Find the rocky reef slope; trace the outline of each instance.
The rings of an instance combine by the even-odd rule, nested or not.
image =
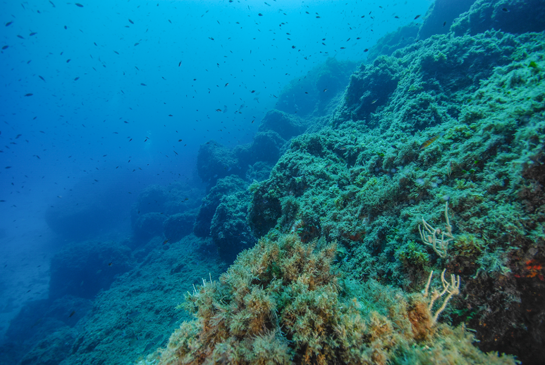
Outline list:
[[[197,321],[185,323],[171,338],[168,348],[151,356],[148,361],[166,363],[228,362],[233,363],[311,363],[434,363],[440,358],[446,363],[513,363],[511,358],[484,357],[472,344],[465,327],[473,329],[480,351],[499,351],[518,356],[525,364],[538,364],[543,358],[545,277],[545,213],[545,33],[541,18],[517,28],[501,12],[525,13],[531,4],[478,1],[452,23],[451,31],[399,47],[363,65],[354,73],[336,110],[325,118],[328,125],[316,132],[295,136],[265,181],[250,185],[251,199],[247,220],[254,236],[262,238],[256,247],[243,253],[223,278],[198,289],[186,299]],[[430,317],[439,315],[433,302],[417,293],[429,285],[452,295],[438,317],[443,324],[429,324]],[[510,26],[511,33],[490,29],[499,25]],[[322,242],[325,251],[313,252],[315,242]],[[325,242],[336,242],[335,255]],[[446,272],[446,280],[429,273]],[[404,304],[380,307],[391,300]],[[434,344],[449,343],[446,347],[434,348],[428,341]],[[359,302],[370,305],[359,313]],[[334,262],[338,266],[334,274],[328,266]],[[476,25],[477,13],[486,19]],[[379,320],[374,310],[387,316]],[[351,322],[345,318],[360,315]],[[426,359],[428,349],[434,356]]]

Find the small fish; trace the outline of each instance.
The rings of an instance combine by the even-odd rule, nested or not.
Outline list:
[[[79,7],[83,7],[83,5],[79,3],[75,3],[75,5]]]
[[[76,312],[75,310],[71,312],[69,316],[69,318],[73,316]]]
[[[28,93],[23,96],[27,97],[32,96],[34,95],[32,93]]]
[[[435,141],[440,137],[444,135],[444,133],[441,133],[431,138],[426,141],[420,146],[420,150],[421,150],[427,147]]]
[[[132,24],[134,24],[134,22],[130,19],[127,20]]]
[[[78,77],[77,77],[73,80],[76,81],[80,78]]]
[[[54,3],[50,0],[49,1],[49,3],[55,8],[56,7]]]
[[[504,7],[503,9],[502,7],[502,11],[506,12],[510,12],[509,11],[508,9]]]
[[[22,135],[23,134],[19,134],[14,138],[16,139],[20,138]]]
[[[2,50],[4,50],[8,48],[10,46],[6,45],[2,47]]]
[[[5,24],[6,27],[12,24],[13,22],[14,21],[10,21]]]
[[[18,38],[23,39],[24,39],[24,37],[20,35],[17,35]]]
[[[183,61],[180,61],[178,67],[180,67],[182,62]]]
[[[68,59],[67,58],[66,63],[68,63],[72,60],[70,59]]]
[[[417,15],[414,19],[414,20],[418,19],[421,15]]]
[[[368,52],[368,49],[364,49],[364,52]]]
[[[139,44],[139,42],[138,42],[134,44],[134,46],[138,46]]]
[[[37,32],[32,32],[28,35],[31,36],[33,36],[37,34]]]
[[[163,246],[165,244],[169,241],[167,238],[165,241],[164,239]]]
[[[142,86],[148,86],[144,83],[141,83]]]
[[[443,27],[446,26],[446,22],[447,24],[446,20],[443,24]]]
[[[221,112],[223,110],[219,109],[216,109],[217,112]]]

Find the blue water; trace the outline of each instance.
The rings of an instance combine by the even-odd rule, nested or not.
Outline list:
[[[52,232],[45,220],[47,212],[61,207],[97,204],[104,208],[100,213],[110,224],[102,226],[100,234],[121,237],[129,232],[130,209],[141,190],[151,184],[167,185],[178,181],[197,185],[196,158],[199,147],[211,139],[230,147],[251,142],[263,116],[272,109],[284,87],[330,57],[340,60],[365,61],[367,52],[379,38],[403,25],[420,21],[432,1],[304,1],[282,0],[254,1],[97,1],[83,0],[79,3],[41,0],[19,2],[3,0],[0,4],[0,133],[0,337],[4,334],[11,320],[27,301],[48,298],[49,260],[68,240]],[[91,221],[85,228],[91,232],[95,229]]]

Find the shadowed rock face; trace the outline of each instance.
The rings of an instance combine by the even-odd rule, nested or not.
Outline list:
[[[232,150],[214,141],[210,141],[200,146],[197,158],[197,170],[200,178],[211,186],[213,186],[217,180],[234,173],[231,171],[233,168],[238,169],[238,160]]]
[[[163,225],[165,238],[171,242],[175,242],[179,240],[192,232],[195,220],[195,215],[192,211],[192,213],[181,213],[175,214],[169,217],[165,220]]]
[[[246,183],[240,178],[234,175],[232,175],[219,180],[217,184],[212,188],[208,194],[203,200],[196,219],[194,229],[194,234],[198,237],[206,237],[210,236],[210,226],[217,208],[221,201],[222,197],[242,191],[246,190]]]
[[[258,130],[260,132],[273,131],[280,135],[285,141],[303,132],[306,127],[300,119],[296,117],[277,110],[273,110],[268,112],[266,116],[264,117],[260,126]]]
[[[224,196],[216,209],[211,225],[211,234],[214,244],[217,246],[220,257],[227,263],[232,263],[240,252],[253,246],[257,241],[252,235],[246,219],[250,200],[250,195],[249,191],[245,190],[230,195]]]
[[[133,238],[136,243],[141,243],[146,242],[153,237],[161,235],[163,232],[163,223],[167,217],[163,214],[158,212],[150,212],[138,216],[132,225],[133,231]]]
[[[87,241],[68,245],[52,258],[51,265],[51,274],[49,294],[49,298],[57,298],[68,295],[91,299],[101,290],[107,289],[114,280],[116,276],[130,269],[131,265],[130,249],[122,244],[111,242]]]
[[[444,34],[448,33],[454,20],[463,13],[469,10],[475,0],[458,0],[454,1],[448,0],[436,0],[429,9],[418,33],[418,38],[422,40],[436,34]]]
[[[131,212],[132,234],[132,246],[138,246],[155,236],[164,236],[168,239],[178,240],[191,232],[196,211],[196,209],[200,204],[203,191],[196,187],[192,187],[182,183],[175,183],[166,187],[157,185],[152,185],[148,187],[141,192],[136,203],[133,206]],[[180,222],[180,226],[175,226],[174,221]]]

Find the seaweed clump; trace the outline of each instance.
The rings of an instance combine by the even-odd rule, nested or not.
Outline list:
[[[227,363],[232,364],[384,364],[434,363],[455,364],[463,363],[515,364],[511,356],[498,357],[495,353],[485,354],[472,345],[473,337],[462,325],[456,329],[444,324],[434,325],[425,297],[419,293],[408,295],[397,289],[382,285],[373,280],[363,283],[345,280],[334,264],[336,245],[315,241],[306,245],[295,235],[276,236],[269,234],[253,248],[243,252],[219,281],[204,282],[202,286],[186,296],[185,308],[194,314],[195,320],[183,323],[171,337],[167,347],[148,357],[146,363],[179,364]]]

